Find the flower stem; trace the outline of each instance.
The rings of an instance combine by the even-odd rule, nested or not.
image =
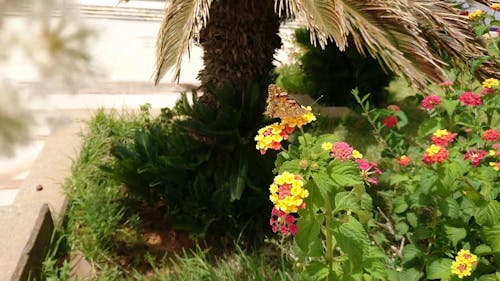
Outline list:
[[[333,247],[334,249],[333,240],[332,227],[333,213],[331,204],[329,199],[327,195],[324,201],[325,201],[325,213],[326,235],[326,248],[325,259],[327,263],[329,272],[328,276],[328,280],[332,280],[331,279],[333,275]]]

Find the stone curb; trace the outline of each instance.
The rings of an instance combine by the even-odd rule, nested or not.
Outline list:
[[[60,127],[49,136],[44,147],[32,167],[30,173],[21,186],[20,190],[12,205],[0,208],[0,264],[0,280],[26,280],[30,277],[39,277],[41,265],[45,256],[55,226],[61,222],[65,211],[67,201],[62,189],[62,185],[66,178],[70,176],[73,160],[80,150],[81,146],[81,134],[83,126],[82,121],[88,119],[93,111],[65,111],[64,113],[71,120],[65,125]]]

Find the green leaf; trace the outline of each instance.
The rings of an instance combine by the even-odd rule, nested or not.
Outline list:
[[[448,116],[452,116],[458,104],[458,101],[452,100],[443,99],[441,102],[442,107],[445,109],[448,115]]]
[[[433,234],[432,229],[424,225],[420,225],[422,226],[417,227],[414,232],[414,236],[413,237],[418,240],[425,239],[426,239],[432,236]]]
[[[311,174],[312,177],[316,185],[323,196],[323,197],[326,201],[327,195],[334,191],[335,191],[335,186],[333,181],[324,169],[319,171]]]
[[[359,268],[363,263],[364,258],[368,255],[369,251],[369,241],[368,236],[363,227],[354,217],[350,216],[349,215],[347,223],[335,222],[332,228],[333,233],[337,242],[337,243],[344,253],[348,255],[349,261],[353,264],[354,268]]]
[[[230,189],[230,201],[232,202],[240,199],[243,192],[245,188],[246,184],[245,178],[246,178],[248,170],[248,162],[246,158],[245,157],[243,152],[241,152],[238,164],[238,169],[235,176],[234,187]]]
[[[465,228],[459,228],[446,225],[444,225],[445,232],[447,237],[452,243],[454,247],[456,247],[459,241],[465,238],[467,234]]]
[[[474,253],[478,255],[488,254],[492,252],[492,249],[488,245],[482,244],[480,245],[479,245],[474,249]]]
[[[357,184],[363,184],[359,170],[356,163],[350,161],[342,163],[339,161],[331,161],[327,169],[327,170],[334,184],[339,187],[353,186]]]
[[[406,202],[405,198],[403,196],[399,196],[395,198],[394,197],[393,204],[394,212],[397,213],[401,213],[407,210],[408,209],[408,205]]]
[[[435,131],[443,127],[442,123],[440,118],[432,118],[428,119],[425,119],[421,124],[418,129],[417,135],[422,138],[427,136],[431,134]]]
[[[350,210],[358,208],[357,199],[355,195],[353,193],[349,192],[340,192],[335,195],[335,212],[337,212],[343,210]]]
[[[299,229],[295,237],[295,240],[298,246],[309,256],[321,256],[323,253],[322,242],[319,236],[322,222],[318,218],[317,216],[308,214],[304,214],[298,221],[297,225]]]
[[[298,174],[303,170],[300,167],[300,160],[296,159],[295,160],[287,161],[282,163],[280,167],[279,165],[278,172],[281,173],[282,173],[286,171],[291,173]]]
[[[487,206],[476,207],[475,211],[474,216],[478,224],[482,226],[492,226],[498,223],[500,219],[500,204],[498,201],[492,200],[485,205]]]
[[[421,271],[421,270],[413,268],[408,268],[401,272],[393,270],[389,270],[388,273],[388,280],[393,281],[418,281],[424,275]]]
[[[446,216],[453,219],[458,218],[460,217],[461,213],[460,207],[457,201],[451,197],[446,197],[446,199],[445,200],[441,200],[438,202],[439,206],[439,210]]]
[[[328,277],[329,271],[328,272],[328,267],[326,264],[319,262],[311,262],[306,266],[305,270],[301,272],[301,280],[324,280]]]
[[[483,275],[479,277],[478,281],[496,281],[500,280],[500,273],[497,272],[495,275],[495,273],[493,274]]]
[[[443,259],[438,259],[433,261],[429,264],[427,265],[426,270],[426,278],[430,280],[437,279],[443,279],[448,278],[451,274],[451,265],[453,261],[453,260],[445,258],[441,258]]]
[[[485,241],[491,247],[492,251],[499,252],[500,252],[500,224],[498,224],[491,227],[483,227],[480,231],[480,235],[484,242]]]
[[[415,246],[411,244],[407,244],[403,249],[403,262],[407,262],[412,260],[416,258],[422,257],[424,254],[422,251]]]
[[[408,181],[409,180],[409,176],[408,175],[400,174],[394,174],[390,176],[389,182],[391,186],[397,185],[397,184]]]

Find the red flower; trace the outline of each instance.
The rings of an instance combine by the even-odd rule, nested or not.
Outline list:
[[[487,95],[492,93],[496,91],[495,90],[491,88],[484,88],[481,93],[483,95]]]
[[[481,105],[482,101],[480,95],[472,93],[473,92],[465,92],[459,97],[459,101],[464,105],[467,105],[472,107]]]
[[[482,136],[483,141],[484,140],[493,142],[498,140],[500,137],[500,133],[498,130],[494,129],[489,129],[485,131],[484,132]]]
[[[466,152],[464,156],[464,160],[466,160],[471,159],[471,163],[473,167],[477,167],[480,163],[480,162],[488,153],[487,151],[483,150],[478,150],[470,149],[470,150]]]
[[[432,110],[435,106],[439,106],[440,102],[440,98],[437,96],[433,95],[425,97],[422,101],[422,107],[427,110]]]
[[[397,117],[393,115],[390,115],[383,119],[384,126],[388,128],[392,128],[396,126],[398,121]]]
[[[397,159],[396,159],[399,164],[400,165],[404,167],[408,166],[411,162],[411,160],[408,156],[404,155],[397,157]]]

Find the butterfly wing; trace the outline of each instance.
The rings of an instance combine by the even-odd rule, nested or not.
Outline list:
[[[277,118],[294,117],[300,116],[308,112],[306,109],[302,108],[298,102],[293,99],[289,98],[287,92],[282,89],[274,84],[270,84],[268,88],[268,92],[267,105],[266,109],[265,114],[273,118]]]

